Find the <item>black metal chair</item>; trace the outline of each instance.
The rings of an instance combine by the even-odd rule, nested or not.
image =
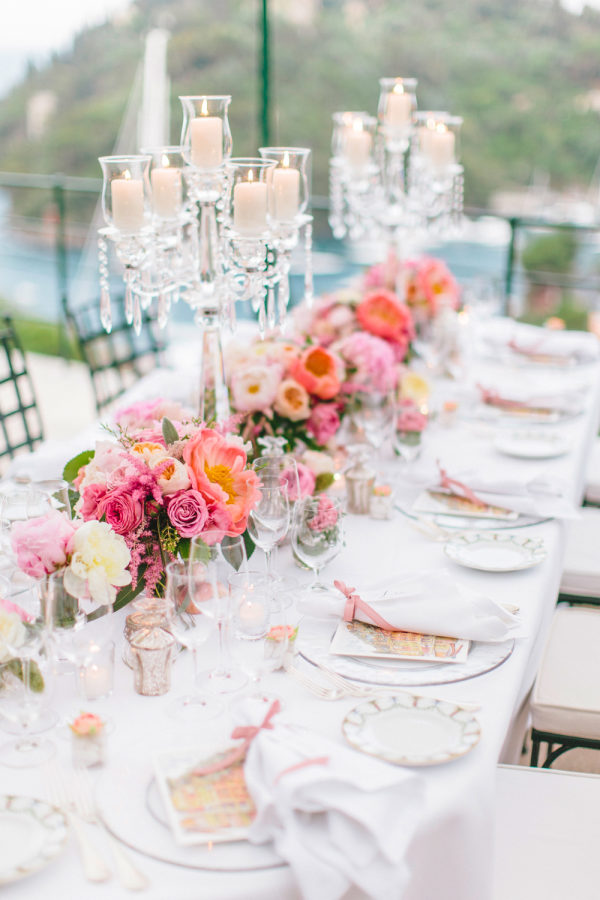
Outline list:
[[[82,358],[89,368],[98,412],[102,411],[136,381],[159,365],[166,345],[154,316],[150,311],[143,311],[141,333],[136,335],[134,329],[125,321],[124,298],[120,297],[112,300],[113,326],[111,332],[107,333],[101,324],[99,301],[72,309],[65,308],[65,316],[75,335]]]
[[[1,316],[0,324],[0,461],[6,458],[12,459],[21,452],[27,451],[32,452],[37,444],[43,441],[43,428],[31,379],[27,367],[22,344],[15,330],[12,318],[8,316]]]

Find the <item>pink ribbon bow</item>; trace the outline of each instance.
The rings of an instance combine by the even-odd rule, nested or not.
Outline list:
[[[528,402],[502,397],[497,391],[486,388],[480,384],[478,385],[484,404],[495,406],[501,408],[528,408],[529,406]]]
[[[465,484],[456,479],[449,477],[446,470],[442,468],[438,460],[438,465],[440,476],[440,486],[449,490],[453,494],[463,497],[478,506],[487,506],[487,504],[482,500]],[[456,489],[460,490],[458,493]]]
[[[279,712],[281,707],[279,700],[274,700],[260,725],[237,726],[233,731],[231,735],[232,739],[240,739],[244,741],[240,747],[235,749],[223,759],[209,766],[194,769],[192,773],[195,776],[202,776],[214,773],[225,769],[236,763],[244,758],[252,742],[262,729],[272,729],[271,719]]]
[[[350,622],[356,618],[356,612],[359,611],[367,615],[371,620],[373,624],[382,629],[388,631],[398,631],[391,625],[368,604],[361,599],[359,595],[355,593],[355,588],[349,587],[343,582],[336,580],[333,585],[344,594],[346,598],[346,602],[343,617],[344,621]]]

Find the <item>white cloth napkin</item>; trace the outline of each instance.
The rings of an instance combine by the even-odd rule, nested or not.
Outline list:
[[[578,361],[594,361],[600,357],[600,343],[595,335],[587,332],[565,331],[557,331],[516,322],[508,318],[498,318],[486,323],[484,338],[485,342],[498,348],[505,347],[512,341],[520,348],[542,354],[560,357],[572,357]]]
[[[374,900],[400,900],[410,877],[405,858],[406,851],[417,829],[424,796],[423,779],[414,773],[370,758],[307,730],[284,722],[276,715],[272,729],[260,731],[249,748],[244,769],[246,782],[258,812],[249,832],[249,840],[257,844],[272,840],[277,851],[290,865],[304,900],[339,900],[353,887]],[[327,762],[285,771],[307,760],[326,758]]]
[[[568,497],[569,493],[568,485],[561,479],[546,475],[539,475],[532,478],[500,472],[479,472],[472,470],[453,470],[449,468],[447,472],[448,476],[463,483],[471,489],[478,498],[486,503],[507,509],[527,516],[557,518],[577,518],[579,513]],[[433,478],[429,486],[435,486],[437,480]]]
[[[437,572],[417,572],[401,575],[366,589],[356,586],[356,593],[394,628],[402,631],[489,642],[504,641],[513,634],[519,625],[519,619],[493,599],[456,583],[447,568]],[[316,597],[306,593],[299,602],[299,610],[307,616],[343,618],[347,598],[333,587],[330,595]],[[358,620],[371,623],[369,615],[357,609],[355,616]]]

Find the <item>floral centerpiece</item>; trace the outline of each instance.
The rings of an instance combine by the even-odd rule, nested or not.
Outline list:
[[[108,532],[119,541],[127,555],[125,573],[121,582],[112,579],[112,585],[121,586],[113,608],[118,609],[132,599],[144,588],[150,593],[160,594],[164,587],[164,574],[167,563],[178,556],[188,557],[190,538],[211,532],[212,539],[245,533],[249,512],[260,497],[258,475],[247,468],[247,449],[241,437],[226,432],[226,426],[210,428],[194,420],[183,419],[174,423],[164,417],[160,431],[151,424],[139,431],[139,409],[132,413],[130,408],[130,423],[124,428],[122,415],[113,440],[98,441],[94,451],[86,451],[67,463],[64,478],[73,483],[76,491],[74,506],[78,525],[72,546],[76,547],[79,534],[87,527],[95,529],[101,524],[106,530],[103,540],[108,540]]]

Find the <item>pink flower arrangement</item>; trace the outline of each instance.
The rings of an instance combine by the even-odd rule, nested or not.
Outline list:
[[[319,532],[327,531],[335,526],[338,522],[339,514],[334,502],[323,493],[319,499],[317,510],[311,519],[307,522],[308,526],[312,531]]]
[[[344,392],[349,394],[359,391],[389,392],[396,387],[398,380],[398,369],[393,348],[389,343],[378,337],[360,331],[352,334],[342,340],[336,347],[347,368],[347,379],[343,386]]]
[[[416,322],[420,325],[433,319],[444,306],[457,309],[460,302],[460,293],[458,285],[445,263],[441,260],[430,257],[423,257],[413,261],[408,261],[403,264],[403,268],[406,296],[406,301],[412,312]]]
[[[82,520],[106,523],[116,535],[122,536],[130,554],[128,566],[132,587],[121,593],[117,606],[123,605],[144,586],[149,592],[162,590],[165,566],[175,555],[187,555],[186,541],[195,536],[210,535],[210,540],[227,535],[239,535],[245,531],[249,513],[260,497],[258,476],[247,467],[247,453],[241,438],[187,420],[179,423],[175,430],[179,438],[167,446],[161,434],[161,441],[136,440],[140,435],[145,437],[146,428],[138,433],[129,429],[122,434],[116,443],[101,442],[87,464],[80,469],[77,478],[79,497],[75,507]],[[156,410],[156,406],[148,403],[148,409]]]
[[[281,477],[281,484],[287,488],[288,499],[293,502],[304,498],[313,494],[316,486],[316,475],[303,463],[297,461],[296,465],[297,467],[298,479],[297,483],[295,475],[291,469],[285,470]]]
[[[339,362],[334,355],[325,348],[320,346],[309,346],[298,358],[293,361],[290,370],[292,375],[309,393],[322,400],[331,400],[338,394],[341,386],[339,376]]]
[[[11,536],[12,547],[16,557],[17,564],[22,571],[34,578],[38,579],[50,574],[66,565],[69,552],[69,546],[77,526],[58,510],[53,510],[38,518],[14,523]]]
[[[157,398],[151,400],[141,401],[130,406],[117,411],[115,415],[115,424],[124,431],[134,431],[139,437],[139,433],[145,429],[161,434],[160,428],[162,420],[165,416],[175,425],[191,420],[193,416],[192,411],[181,404],[164,398]]]
[[[341,423],[339,412],[335,404],[331,403],[317,403],[313,408],[306,424],[308,433],[313,436],[315,440],[319,445],[324,446],[336,435]]]
[[[414,328],[410,311],[406,305],[402,303],[394,293],[386,289],[378,289],[367,293],[356,309],[356,317],[359,325],[367,332],[388,341],[394,347],[398,360],[402,361],[406,356],[410,342],[414,337]]]

